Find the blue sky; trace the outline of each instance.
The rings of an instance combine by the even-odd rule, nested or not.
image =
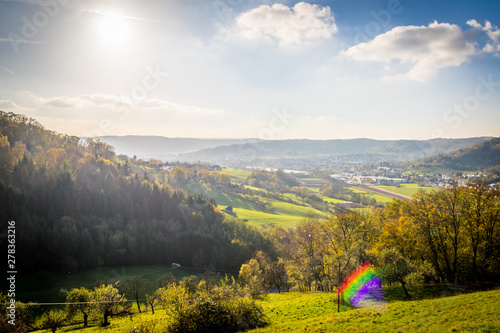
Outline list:
[[[500,1],[348,0],[327,1],[199,0],[141,1],[137,0],[104,1],[82,0],[0,0],[0,110],[22,113],[37,119],[49,129],[78,136],[125,135],[159,135],[173,137],[247,137],[269,139],[307,138],[314,139],[358,138],[393,139],[427,139],[440,137],[500,136]]]

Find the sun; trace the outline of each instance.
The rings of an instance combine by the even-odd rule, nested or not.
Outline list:
[[[115,46],[122,45],[126,40],[129,32],[127,23],[126,18],[115,13],[102,13],[97,25],[97,30],[99,35],[104,43]]]

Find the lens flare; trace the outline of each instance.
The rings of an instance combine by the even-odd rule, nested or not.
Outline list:
[[[341,284],[337,292],[342,295],[342,297],[352,305],[356,307],[363,307],[375,303],[383,302],[385,299],[383,294],[381,281],[375,274],[373,267],[368,262],[357,268],[348,278],[346,278]]]

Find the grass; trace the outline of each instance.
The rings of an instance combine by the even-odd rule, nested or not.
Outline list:
[[[263,308],[270,323],[267,327],[248,331],[256,332],[393,332],[500,332],[500,290],[493,290],[453,296],[421,300],[402,300],[398,297],[394,300],[387,296],[388,301],[375,308],[363,309],[356,309],[345,305],[341,305],[341,313],[337,312],[336,294],[319,292],[300,293],[296,292],[277,294],[269,294],[258,301]],[[73,332],[78,331],[84,333],[103,332],[125,332],[130,331],[135,327],[140,327],[146,323],[157,323],[156,330],[161,331],[168,323],[164,310],[157,309],[156,314],[146,313],[136,314],[132,317],[111,318],[111,326],[103,328],[94,324],[84,330],[81,325],[62,328],[59,332]]]
[[[16,295],[17,300],[25,302],[31,301],[38,302],[57,302],[64,301],[64,297],[60,293],[61,288],[69,290],[73,288],[85,287],[89,289],[93,289],[97,283],[108,280],[117,279],[126,284],[135,276],[141,276],[144,286],[150,286],[150,289],[156,289],[158,277],[169,272],[173,274],[175,278],[179,280],[191,274],[184,270],[179,269],[164,265],[152,265],[148,266],[108,267],[104,267],[77,273],[67,274],[51,273],[43,272],[28,276],[18,275],[16,282],[17,286]],[[125,294],[131,300],[132,295]]]
[[[164,328],[169,325],[169,320],[164,310],[156,309],[154,315],[150,312],[121,317],[110,318],[110,325],[106,327],[101,327],[99,324],[100,317],[95,320],[90,322],[88,327],[84,328],[82,324],[69,326],[58,329],[57,332],[76,332],[87,333],[104,332],[113,333],[136,332],[134,328],[140,329],[144,326],[154,326],[154,332],[164,332]],[[36,332],[50,332],[50,330],[42,330]],[[134,310],[135,306],[133,306]]]
[[[260,301],[271,323],[268,327],[250,332],[408,332],[500,332],[500,290],[441,298],[415,301],[393,301],[374,309],[354,309],[343,306],[340,313],[337,313],[336,294],[332,293],[297,293],[269,294]]]
[[[219,191],[213,191],[203,185],[190,186],[191,191],[204,194],[206,196],[215,200],[221,209],[227,206],[232,206],[234,211],[231,215],[254,226],[261,227],[266,227],[270,225],[280,225],[284,227],[293,227],[303,221],[305,217],[312,213],[319,218],[328,218],[329,213],[325,213],[331,205],[327,203],[314,203],[317,208],[313,207],[313,203],[308,202],[293,194],[288,193],[282,195],[284,199],[291,200],[301,203],[299,205],[281,200],[260,196],[243,195],[239,197]],[[272,205],[275,211],[263,210],[253,203],[257,199],[262,202],[266,202]],[[248,186],[246,187],[256,191],[265,193],[268,191]]]
[[[413,183],[407,183],[405,184],[400,184],[400,187],[392,186],[377,186],[377,187],[396,193],[408,196],[412,196],[418,192],[419,190],[428,191],[434,191],[438,189],[435,187],[421,187],[417,185],[419,184]]]
[[[240,184],[248,178],[252,173],[253,172],[248,170],[234,169],[223,169],[222,172],[228,173],[231,177],[236,183]]]
[[[234,206],[233,205],[234,211],[239,219],[246,221],[250,224],[256,226],[267,226],[271,224],[280,225],[284,227],[293,227],[303,221],[304,217],[311,213],[315,214],[319,218],[327,218],[328,214],[314,208],[308,204],[304,204],[304,206],[294,204],[271,198],[261,198],[261,200],[270,203],[274,208],[274,212],[266,212],[251,204],[249,208],[247,203],[246,205]]]
[[[393,198],[388,197],[373,193],[373,192],[366,190],[354,188],[350,187],[349,189],[353,191],[355,193],[363,194],[369,198],[373,198],[379,203],[387,203],[392,202]]]
[[[324,201],[335,204],[335,203],[339,203],[346,202],[345,200],[342,200],[328,197],[324,196],[322,197]]]

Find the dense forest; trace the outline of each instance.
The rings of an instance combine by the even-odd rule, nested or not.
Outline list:
[[[144,264],[169,264],[173,262],[203,270],[236,270],[258,249],[273,254],[272,243],[257,231],[218,212],[215,202],[199,195],[172,188],[167,182],[149,179],[147,172],[139,172],[134,160],[123,156],[117,157],[112,147],[98,140],[87,139],[84,143],[77,137],[60,134],[44,129],[36,120],[11,113],[0,112],[0,220],[5,221],[16,220],[17,266],[25,274],[42,270],[64,272],[72,272],[85,270],[103,265],[110,266]]]

